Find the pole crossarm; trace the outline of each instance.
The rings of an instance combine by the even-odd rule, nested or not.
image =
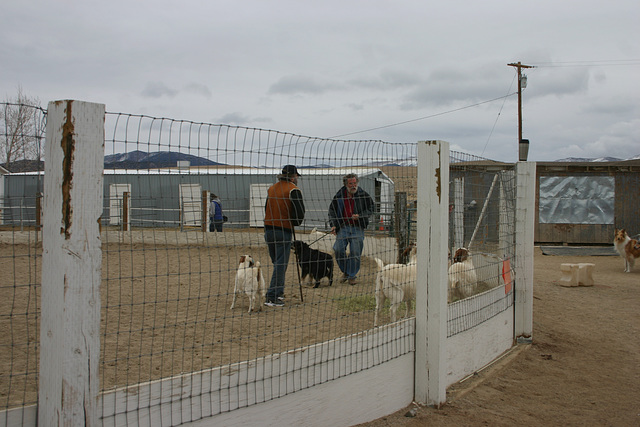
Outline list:
[[[525,65],[520,62],[516,62],[518,63],[511,63],[506,65],[516,67],[518,68],[518,72],[520,72],[520,69],[525,68],[536,68],[536,66],[526,65]]]

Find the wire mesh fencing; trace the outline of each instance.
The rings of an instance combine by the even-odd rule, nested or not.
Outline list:
[[[42,150],[44,146],[46,111],[36,106],[3,102],[0,106],[0,330],[2,334],[0,341],[0,409],[37,403],[37,391],[39,352],[39,324],[42,244],[39,232],[42,215],[42,177],[43,173]],[[11,173],[18,173],[29,170],[27,177],[19,182],[11,182],[5,178]]]
[[[212,372],[209,384],[189,393],[197,395],[214,388],[220,392],[209,413],[218,413],[270,399],[366,369],[414,351],[414,326],[395,328],[381,341],[369,334],[377,317],[380,329],[391,325],[393,317],[412,317],[416,306],[409,296],[391,311],[389,302],[378,308],[376,296],[380,266],[407,262],[402,253],[416,241],[418,172],[416,144],[312,138],[271,130],[201,123],[119,113],[106,113],[101,229],[102,269],[100,324],[100,390],[103,395],[147,384],[150,391],[160,380],[183,378],[193,373]],[[447,285],[449,305],[448,335],[461,334],[513,305],[510,259],[514,259],[515,181],[513,165],[500,165],[461,153],[450,152],[449,223],[450,271]],[[1,242],[2,290],[1,325],[11,338],[0,345],[4,409],[36,403],[37,397],[41,257],[40,225],[43,172],[25,171],[3,175]],[[272,239],[266,231],[283,228],[265,209],[277,183],[298,187],[304,207],[304,220],[291,229],[291,237]],[[270,356],[300,353],[312,370],[299,368],[299,359],[269,375],[283,379],[266,384],[251,369],[267,371]],[[120,402],[103,398],[101,411],[104,417],[118,414]],[[149,398],[131,393],[125,406],[149,406]],[[248,363],[245,376],[230,383],[227,374]],[[357,202],[349,201],[349,184],[355,177]],[[343,368],[328,371],[326,359],[337,359]],[[295,183],[283,168],[287,164],[297,167]],[[357,345],[343,345],[343,337],[356,337]],[[465,259],[456,253],[461,247],[468,251]],[[242,385],[242,396],[229,397]]]
[[[450,306],[447,335],[451,336],[473,327],[506,310],[513,305],[514,290],[512,285],[515,251],[515,219],[516,175],[513,165],[492,164],[456,152],[450,168],[449,199],[449,275],[448,301],[452,303],[472,297],[464,306],[460,304]],[[500,292],[491,291],[500,287]]]
[[[377,268],[373,257],[396,263],[398,255],[394,226],[395,193],[411,191],[416,185],[415,144],[392,144],[379,141],[344,141],[310,138],[268,130],[199,124],[140,116],[107,114],[107,139],[105,155],[104,216],[110,220],[103,227],[103,333],[101,370],[104,390],[260,358],[358,333],[372,328],[375,305],[374,285]],[[275,266],[265,242],[265,205],[269,188],[280,180],[284,165],[296,165],[305,211],[303,224],[293,228],[292,240],[301,241],[331,257],[329,274],[305,276],[309,262],[305,253],[295,251],[293,245],[280,242],[288,250],[283,294],[284,306],[266,307],[263,289],[247,290],[248,283],[236,281],[243,257],[251,257],[265,287],[270,288]],[[372,201],[365,211],[358,211],[363,220],[352,225],[363,233],[347,251],[352,257],[342,260],[335,250],[338,235],[332,234],[329,208],[343,187],[344,175],[357,174],[359,190]],[[249,313],[250,292],[258,293],[253,309]],[[224,220],[215,219],[214,197]],[[235,305],[231,310],[236,286],[240,287]],[[222,232],[211,231],[216,221]],[[342,279],[347,272],[352,281]]]

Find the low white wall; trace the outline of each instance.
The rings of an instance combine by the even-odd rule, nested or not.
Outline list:
[[[0,427],[11,427],[15,426],[26,427],[37,427],[37,414],[38,408],[36,404],[22,407],[15,408],[4,411],[0,411]]]
[[[303,426],[307,427],[350,426],[374,420],[402,409],[411,403],[413,398],[413,366],[414,354],[410,353],[378,366],[273,400],[201,420],[187,425],[195,427],[232,426]]]
[[[177,423],[194,426],[274,425],[347,426],[374,420],[406,407],[414,399],[414,357],[415,319],[411,318],[367,332],[256,361],[144,384],[104,394],[99,405],[104,411],[99,424],[106,426],[153,426],[170,419]],[[451,336],[446,342],[447,386],[455,383],[489,364],[513,345],[513,305],[472,329]],[[14,409],[0,416],[0,425],[35,425],[36,406]],[[474,297],[478,299],[495,297],[492,293],[504,293],[503,286]],[[474,303],[473,297],[454,304],[467,305],[457,309],[470,309]],[[249,394],[250,390],[260,390],[259,395]],[[351,355],[354,348],[360,349]]]
[[[470,375],[487,365],[513,346],[514,342],[513,330],[514,326],[514,308],[512,304],[509,308],[499,313],[487,320],[468,330],[456,334],[448,338],[446,343],[447,355],[447,386],[451,385]],[[471,307],[474,298],[491,297],[491,293],[504,293],[504,286],[455,303],[450,305],[450,310],[455,310],[454,304],[468,304],[467,310]]]
[[[170,420],[172,425],[189,425],[233,425],[245,416],[249,425],[303,425],[307,426],[348,425],[365,422],[393,412],[409,404],[413,398],[415,318],[403,321],[322,343],[250,361],[141,384],[105,393],[100,397],[101,421],[104,426],[154,426],[163,424]]]

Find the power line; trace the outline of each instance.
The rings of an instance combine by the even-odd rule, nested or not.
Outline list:
[[[503,99],[518,94],[515,92],[506,95],[489,100],[446,111],[427,116],[405,121],[367,129],[344,134],[329,137],[329,139],[341,138],[346,136],[378,130],[423,120],[432,118],[456,112],[481,105]]]
[[[608,60],[586,61],[562,61],[544,62],[536,63],[536,67],[541,68],[554,68],[577,67],[611,66],[635,66],[640,65],[640,59],[630,59],[626,60]]]
[[[640,59],[624,59],[620,60],[607,60],[585,61],[566,61],[540,62],[533,66],[527,66],[527,68],[552,68],[575,67],[613,66],[635,66],[640,65]],[[362,130],[329,137],[329,139],[341,138],[347,136],[383,129],[401,125],[432,118],[456,112],[481,105],[503,99],[505,100],[509,97],[518,94],[518,92],[514,92],[503,96],[489,100],[446,111],[427,116],[372,128]],[[500,113],[497,114],[499,118]],[[497,123],[498,118],[495,119]]]
[[[502,111],[506,102],[507,97],[506,95],[503,101],[503,102],[494,122],[493,126],[488,137],[484,147],[480,156],[483,156],[486,149],[494,131],[501,114]],[[508,90],[508,94],[510,92],[514,82],[517,75],[518,74],[514,74],[512,81]]]

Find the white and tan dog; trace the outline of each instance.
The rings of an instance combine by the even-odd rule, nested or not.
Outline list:
[[[266,293],[265,281],[261,269],[260,262],[254,262],[253,258],[249,255],[241,256],[235,280],[235,285],[233,299],[230,309],[234,309],[237,295],[244,293],[249,297],[249,314],[256,306],[258,311],[262,311],[262,301],[257,302],[258,291],[264,301]]]
[[[378,267],[378,272],[376,278],[376,288],[375,292],[376,302],[376,310],[374,320],[374,326],[377,326],[379,314],[387,298],[390,300],[390,314],[391,322],[396,322],[396,313],[399,306],[403,301],[406,303],[405,318],[409,315],[410,300],[414,299],[416,294],[417,254],[416,246],[412,245],[404,251],[403,256],[409,254],[410,259],[407,264],[391,264],[384,266],[383,262],[377,258],[374,259]]]
[[[472,294],[477,284],[477,277],[473,263],[467,248],[458,248],[454,254],[453,261],[448,270],[449,294],[449,301],[451,302],[454,296],[460,299],[466,298]]]
[[[624,272],[630,272],[634,266],[636,259],[640,257],[640,242],[635,239],[631,239],[628,235],[625,229],[616,229],[613,243],[617,252],[625,261],[625,267]]]

